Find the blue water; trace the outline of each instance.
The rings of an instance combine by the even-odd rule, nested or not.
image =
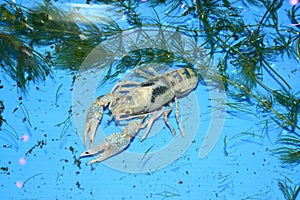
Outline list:
[[[0,79],[2,86],[0,100],[4,100],[5,108],[3,115],[8,123],[4,123],[0,132],[0,199],[146,199],[284,199],[283,195],[278,186],[278,180],[283,180],[286,176],[299,186],[299,166],[282,165],[279,159],[270,152],[276,147],[276,141],[279,135],[285,133],[279,126],[271,122],[267,115],[260,115],[252,104],[243,103],[242,107],[249,112],[242,112],[228,107],[217,115],[213,115],[213,109],[220,108],[212,106],[214,94],[208,84],[200,84],[189,96],[179,100],[181,108],[181,120],[188,137],[184,142],[179,133],[173,112],[169,117],[177,133],[176,139],[172,136],[168,128],[164,126],[162,119],[158,120],[148,138],[142,142],[138,141],[142,134],[138,135],[124,154],[111,158],[104,162],[91,165],[86,165],[93,157],[79,159],[79,155],[86,150],[82,141],[87,106],[99,95],[109,92],[116,82],[109,83],[97,88],[101,73],[79,71],[78,73],[67,70],[55,69],[53,78],[49,76],[44,82],[29,85],[27,94],[18,94],[14,82],[1,71]],[[297,89],[299,73],[290,77],[290,68],[280,67],[287,64],[296,65],[293,61],[284,58],[273,65],[293,88]],[[204,156],[200,156],[205,138],[210,131],[217,130],[215,134],[219,135],[210,151]],[[112,122],[108,125],[109,116],[105,114],[100,126],[106,136],[121,129]],[[69,7],[68,1],[56,3],[62,7]],[[218,121],[222,127],[211,127],[214,120]],[[86,76],[90,78],[85,83],[80,77]],[[245,7],[245,19],[248,17],[246,13],[252,9]],[[264,80],[269,81],[273,84],[271,77],[266,76]],[[76,74],[78,77],[75,83],[71,82]],[[227,102],[238,103],[228,98],[225,98]],[[122,17],[114,16],[122,24]],[[219,121],[222,117],[224,113],[224,124]],[[290,8],[286,1],[284,7]],[[176,145],[168,146],[175,141]],[[287,20],[281,23],[291,23]],[[266,128],[266,123],[272,124]],[[96,136],[102,135],[98,131]],[[79,1],[75,3],[85,3]],[[86,88],[91,88],[89,92]]]

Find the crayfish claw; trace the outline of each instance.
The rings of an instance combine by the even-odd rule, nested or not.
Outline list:
[[[87,115],[85,128],[84,133],[84,146],[86,146],[88,135],[88,133],[90,133],[90,137],[89,135],[90,141],[90,147],[92,147],[96,131],[97,128],[102,118],[103,112],[103,106],[101,105],[96,101],[90,107]]]
[[[87,164],[91,164],[96,162],[100,162],[109,158],[113,156],[122,152],[129,145],[131,141],[131,137],[127,137],[119,133],[115,133],[105,138],[104,142],[84,152],[79,156],[82,157],[83,157],[95,155],[99,153],[100,155],[99,157],[87,163]]]

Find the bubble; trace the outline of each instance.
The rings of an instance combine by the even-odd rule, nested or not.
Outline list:
[[[18,188],[22,188],[23,186],[23,182],[19,180],[16,182],[16,187]]]
[[[299,1],[297,0],[290,0],[290,4],[294,6],[298,4]]]
[[[20,166],[21,165],[25,165],[26,163],[26,159],[22,157],[19,159]]]
[[[28,134],[24,134],[21,139],[21,141],[26,142],[29,140],[29,135]]]

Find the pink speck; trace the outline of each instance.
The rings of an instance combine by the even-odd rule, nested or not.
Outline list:
[[[22,188],[23,186],[23,182],[19,180],[19,181],[16,182],[16,187],[18,188]]]
[[[147,0],[141,0],[141,2],[147,2]]]
[[[21,165],[25,165],[26,163],[26,159],[22,157],[22,158],[19,159],[20,166]]]
[[[27,142],[29,139],[29,135],[28,134],[24,134],[21,139],[23,142]]]
[[[181,6],[181,10],[182,9],[184,8],[186,4],[183,3]]]
[[[298,4],[299,1],[297,0],[290,0],[290,4],[294,6]]]

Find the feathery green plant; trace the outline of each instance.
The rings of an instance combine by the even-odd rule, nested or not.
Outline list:
[[[131,29],[145,27],[165,27],[189,36],[197,42],[198,46],[208,51],[208,59],[213,58],[219,72],[212,71],[223,80],[228,97],[244,103],[254,102],[258,112],[263,114],[267,113],[272,122],[267,124],[277,124],[286,133],[279,136],[278,143],[280,147],[273,150],[285,164],[300,164],[300,138],[298,121],[300,108],[299,89],[291,87],[284,77],[275,70],[272,64],[283,57],[289,58],[291,62],[297,63],[300,57],[299,16],[300,3],[283,12],[284,0],[244,0],[240,2],[225,0],[198,0],[194,1],[174,0],[160,0],[144,2],[137,0],[117,1],[95,0],[86,3],[110,4],[117,7],[117,12],[125,17],[122,25],[112,18],[101,16],[93,16],[93,20],[88,16],[81,15],[76,9],[67,11],[56,7],[49,1],[37,4],[35,8],[29,8],[7,1],[0,5],[0,68],[9,76],[13,78],[24,92],[29,82],[45,79],[52,71],[52,66],[74,70],[78,70],[80,65],[90,51],[107,38]],[[183,62],[180,57],[159,49],[149,49],[132,50],[132,52],[107,67],[107,73],[102,82],[116,78],[122,73],[141,64],[153,63],[172,63],[179,60]],[[245,21],[241,4],[247,7],[257,7],[260,13],[254,13],[255,20],[251,24]],[[278,85],[266,85],[265,80],[266,75],[270,76]],[[280,24],[283,17],[289,17],[291,24]],[[145,15],[141,6],[149,8],[151,17]],[[286,188],[284,183],[279,182],[280,189]],[[40,52],[42,46],[47,52]],[[296,73],[296,66],[292,71]]]
[[[282,192],[285,199],[288,200],[296,200],[300,191],[300,186],[298,185],[297,185],[293,187],[289,185],[292,184],[293,184],[292,181],[285,177],[285,179],[284,181],[280,180],[278,182],[278,186],[281,191]]]

